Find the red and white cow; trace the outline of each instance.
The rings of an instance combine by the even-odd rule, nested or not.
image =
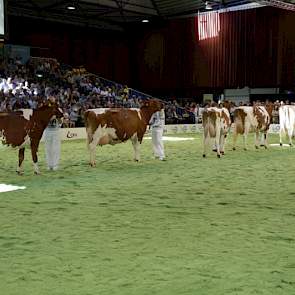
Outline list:
[[[40,141],[44,131],[53,115],[60,119],[63,115],[62,110],[54,103],[46,102],[44,105],[37,109],[33,110],[24,110],[12,112],[0,112],[0,137],[3,143],[19,150],[19,161],[17,169],[17,174],[23,174],[23,170],[22,166],[24,158],[25,146],[30,145],[34,169],[34,173],[39,175],[38,160],[37,154]]]
[[[280,143],[281,147],[283,145],[282,138],[284,133],[287,134],[289,141],[289,145],[293,147],[292,138],[295,127],[295,106],[293,105],[284,105],[279,108],[279,114],[280,130],[279,134],[280,138]]]
[[[234,117],[233,140],[233,150],[237,149],[236,148],[236,143],[238,134],[242,134],[243,136],[244,150],[247,150],[247,137],[250,131],[255,131],[255,147],[258,148],[259,146],[259,135],[261,132],[263,136],[261,145],[267,148],[267,136],[272,117],[273,104],[270,103],[265,106],[256,106],[258,105],[250,106],[241,106],[236,108],[234,112]]]
[[[210,107],[205,109],[204,110],[202,116],[202,122],[204,131],[203,140],[203,157],[206,157],[206,152],[209,146],[211,149],[211,139],[214,139],[214,145],[217,152],[217,158],[222,154],[224,155],[225,143],[228,132],[230,128],[231,123],[230,114],[228,108],[224,107],[220,108],[216,107]]]
[[[111,144],[112,145],[124,142],[130,139],[132,142],[134,150],[134,160],[139,161],[140,157],[139,145],[142,141],[148,124],[153,113],[162,109],[164,105],[159,100],[151,99],[143,102],[142,106],[137,110],[119,108],[106,110],[103,114],[98,114],[94,111],[90,110],[86,111],[84,116],[87,135],[87,144],[90,154],[90,164],[93,168],[96,164],[95,157],[96,146],[99,145]]]

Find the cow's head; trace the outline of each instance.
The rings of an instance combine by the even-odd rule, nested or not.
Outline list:
[[[63,117],[63,113],[61,109],[56,102],[46,101],[44,103],[43,101],[39,108],[35,109],[33,113],[33,120],[37,121],[42,122],[42,125],[47,125],[50,119],[56,118],[58,119]]]
[[[149,109],[153,112],[156,112],[162,110],[164,107],[164,103],[161,101],[157,99],[151,99],[147,100],[144,100],[141,105],[141,109]]]
[[[229,113],[231,108],[231,103],[228,101],[226,100],[222,102],[222,107],[226,108],[227,110],[228,108]]]
[[[270,102],[267,102],[265,105],[265,107],[270,117],[272,118],[272,113],[274,109],[274,103]]]
[[[62,110],[56,102],[51,100],[46,100],[48,101],[44,102],[41,108],[44,108],[45,111],[47,109],[49,113],[50,111],[51,117],[59,118],[62,118],[63,116],[63,112]]]

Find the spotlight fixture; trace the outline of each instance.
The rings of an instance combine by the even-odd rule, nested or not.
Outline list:
[[[67,8],[69,10],[75,10],[76,8],[76,6],[75,1],[72,1],[68,3]]]
[[[142,22],[144,23],[148,23],[150,21],[147,19],[143,19]]]
[[[208,10],[212,10],[213,9],[211,4],[207,1],[205,3],[205,9]]]
[[[43,76],[43,72],[41,71],[36,71],[36,75],[38,78],[42,78]]]

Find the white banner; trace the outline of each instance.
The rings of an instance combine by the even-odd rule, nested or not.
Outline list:
[[[203,129],[202,124],[180,124],[176,125],[165,125],[164,130],[164,134],[167,135],[181,134],[198,133],[202,133]],[[67,140],[86,139],[86,129],[83,127],[79,128],[61,128],[60,131],[60,135],[62,140]],[[271,124],[270,127],[269,133],[278,133],[279,131],[279,124]],[[146,133],[148,136],[151,132],[148,129]]]

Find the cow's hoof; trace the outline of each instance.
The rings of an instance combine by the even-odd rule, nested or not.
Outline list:
[[[203,156],[204,159],[206,156],[206,154],[201,155]]]
[[[283,146],[282,142],[281,144],[280,142],[280,146]]]
[[[18,175],[22,176],[24,174],[23,171],[16,171]]]
[[[269,149],[268,148],[265,144],[264,147],[265,149]]]
[[[293,144],[291,143],[288,145],[291,147],[293,147]]]
[[[235,149],[237,148],[233,147],[233,151],[237,150]]]
[[[96,168],[96,163],[91,163],[90,161],[89,165],[94,168],[95,166]]]
[[[244,151],[247,151],[247,148],[244,148]]]
[[[260,149],[259,148],[256,144],[255,147],[256,149]]]
[[[221,155],[219,154],[216,155],[218,156],[216,157],[221,158]]]
[[[138,163],[139,161],[139,159],[134,159],[134,161]]]
[[[212,149],[213,152],[217,152],[217,149]]]
[[[35,176],[36,175],[40,175],[40,172],[34,171]]]
[[[220,151],[221,156],[222,155],[225,155],[224,151]]]

